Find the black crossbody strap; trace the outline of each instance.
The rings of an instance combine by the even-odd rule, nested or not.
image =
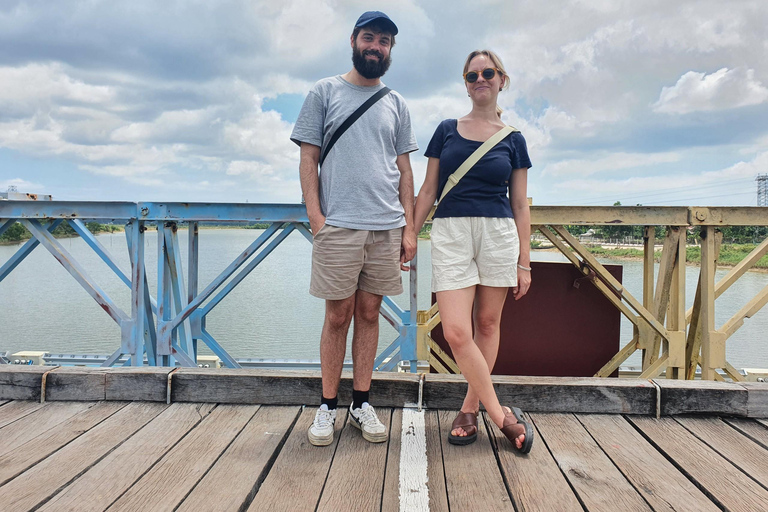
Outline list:
[[[366,101],[351,114],[333,134],[321,157],[319,164],[322,166],[325,159],[333,146],[345,131],[374,104],[391,91],[388,87],[384,87]]]

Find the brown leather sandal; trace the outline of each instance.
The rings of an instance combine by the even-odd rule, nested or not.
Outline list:
[[[451,432],[457,428],[461,428],[468,434],[465,436],[456,436],[449,433],[448,440],[450,444],[459,445],[467,445],[476,441],[477,437],[477,423],[478,413],[474,413],[470,412],[466,413],[460,411],[451,426]]]
[[[522,411],[519,408],[513,407],[510,412],[506,413],[501,431],[512,443],[517,450],[516,440],[522,433],[526,436],[519,451],[524,454],[530,453],[534,438],[534,431],[532,426],[524,419]]]

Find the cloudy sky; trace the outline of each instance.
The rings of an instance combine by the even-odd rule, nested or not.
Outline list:
[[[756,174],[768,172],[768,3],[763,0],[548,0],[390,0],[382,3],[352,0],[56,0],[0,0],[0,191],[13,184],[22,192],[48,193],[61,200],[299,202],[298,149],[288,138],[304,96],[318,78],[346,72],[351,67],[349,38],[355,19],[365,10],[384,9],[400,28],[391,68],[384,81],[403,95],[410,106],[421,150],[411,156],[419,189],[427,163],[422,153],[440,119],[465,115],[470,107],[460,78],[464,58],[472,49],[489,48],[500,54],[511,77],[511,89],[499,96],[505,120],[525,134],[534,165],[529,176],[529,195],[539,204],[756,205]]]

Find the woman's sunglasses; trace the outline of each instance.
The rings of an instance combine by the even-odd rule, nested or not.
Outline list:
[[[470,71],[466,72],[463,76],[466,82],[473,83],[477,81],[480,75],[486,80],[490,80],[494,78],[497,72],[502,75],[501,71],[495,68],[485,68],[479,73],[476,71]]]

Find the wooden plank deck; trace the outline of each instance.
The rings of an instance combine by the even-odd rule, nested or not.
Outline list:
[[[654,417],[616,414],[533,413],[528,416],[534,423],[537,438],[530,456],[521,456],[488,420],[480,421],[478,442],[462,448],[447,444],[445,435],[455,411],[378,407],[380,419],[391,428],[388,442],[376,445],[365,442],[342,408],[336,422],[336,442],[323,448],[310,446],[305,435],[315,409],[292,405],[120,402],[34,402],[11,400],[0,405],[0,508],[5,512],[37,510],[54,511],[279,510],[442,511],[458,510],[579,511],[651,510],[656,511],[768,511],[768,422],[756,419],[692,416]]]

